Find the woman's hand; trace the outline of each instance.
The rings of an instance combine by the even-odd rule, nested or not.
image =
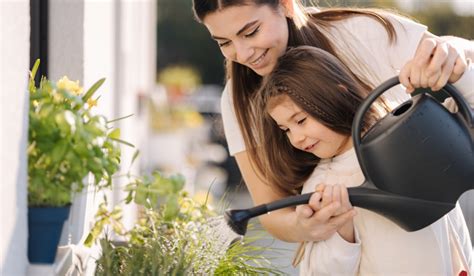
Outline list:
[[[352,220],[356,213],[350,204],[346,188],[341,186],[332,186],[318,185],[315,192],[311,197],[308,205],[300,205],[296,207],[297,219],[297,227],[303,234],[302,239],[308,241],[319,241],[327,239],[337,232],[345,239],[349,241],[353,239],[353,231]]]
[[[414,58],[407,62],[400,72],[399,78],[402,85],[404,85],[409,93],[413,92],[417,88],[430,88],[434,91],[440,90],[448,82],[454,82],[459,79],[467,68],[467,64],[464,50],[454,46],[453,44],[445,39],[426,33],[417,48]]]

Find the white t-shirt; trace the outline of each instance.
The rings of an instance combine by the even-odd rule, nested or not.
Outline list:
[[[356,16],[346,20],[335,22],[332,24],[336,27],[328,31],[328,34],[336,47],[343,50],[349,48],[351,53],[355,56],[367,66],[372,74],[367,76],[372,83],[377,85],[390,78],[398,74],[400,70],[407,61],[413,57],[417,47],[423,35],[427,28],[408,19],[392,15],[387,15],[394,26],[397,36],[397,42],[391,45],[389,42],[388,36],[383,26],[373,19],[366,16]],[[239,152],[245,151],[245,146],[241,131],[238,124],[233,105],[231,93],[231,81],[228,81],[221,97],[221,109],[224,128],[230,154],[234,155]],[[400,103],[408,99],[409,95],[398,86],[389,92],[384,94],[386,101],[395,105]],[[344,51],[336,51],[340,54],[345,55]],[[355,70],[352,66],[350,70]]]
[[[354,219],[354,224],[356,236],[356,243],[349,243],[342,239],[337,233],[325,241],[317,242],[307,242],[303,259],[300,265],[300,275],[431,275],[458,275],[461,270],[467,270],[474,274],[474,264],[471,239],[460,207],[458,203],[455,208],[442,218],[429,226],[420,230],[412,232],[407,232],[388,219],[371,211],[356,207],[358,214]],[[334,158],[321,160],[311,176],[304,186],[302,193],[312,192],[319,183],[330,185],[341,184],[347,187],[355,187],[361,185],[364,180],[364,176],[360,168],[354,148]],[[467,70],[459,81],[454,84],[462,93],[470,106],[474,108],[474,65],[470,64]],[[450,245],[450,241],[458,245],[466,263],[452,261],[456,246]],[[449,98],[444,104],[451,111],[455,110],[455,106]],[[450,238],[450,233],[455,234]]]

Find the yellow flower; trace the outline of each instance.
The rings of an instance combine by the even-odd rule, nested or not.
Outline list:
[[[87,100],[87,103],[90,109],[91,108],[95,106],[97,106],[98,99],[94,99],[90,98]]]
[[[200,204],[205,204],[205,203],[209,204],[213,200],[212,195],[207,192],[201,191],[199,191],[194,195],[193,200],[196,202]],[[206,201],[207,199],[207,203]]]
[[[63,97],[61,94],[57,93],[58,92],[54,89],[52,93],[53,93],[53,99],[55,103],[59,103],[63,101],[64,98]]]
[[[83,88],[79,85],[79,81],[78,80],[74,82],[74,81],[69,80],[67,76],[63,76],[57,83],[57,87],[60,89],[68,90],[76,95],[81,95],[83,91]]]

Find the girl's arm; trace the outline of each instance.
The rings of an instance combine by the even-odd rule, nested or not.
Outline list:
[[[327,240],[308,244],[305,251],[305,256],[300,266],[300,275],[356,275],[359,269],[361,254],[361,243],[356,231],[355,239],[355,243],[349,243],[342,238],[339,234],[335,234]]]
[[[352,210],[333,217],[339,209],[339,204],[332,203],[315,212],[307,206],[301,205],[297,208],[288,208],[274,211],[269,214],[258,217],[262,224],[267,231],[278,239],[289,242],[316,241],[324,240],[330,237],[340,228],[353,218],[355,214]],[[246,150],[235,154],[235,157],[244,180],[255,205],[267,203],[283,198],[284,196],[277,193],[271,187],[260,180],[251,165],[248,155]],[[319,194],[315,193],[310,200],[310,202],[319,202],[320,198]]]
[[[301,275],[356,275],[359,269],[359,265],[361,256],[361,242],[351,219],[334,234],[326,240],[307,244],[304,258],[301,264]],[[342,185],[322,185],[322,200],[319,206],[323,206],[331,202],[339,202],[341,206],[339,210],[344,211],[352,209],[352,206],[349,200],[348,192],[346,187]],[[319,185],[316,190],[320,187]]]

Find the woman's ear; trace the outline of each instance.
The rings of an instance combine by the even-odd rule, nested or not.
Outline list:
[[[294,4],[295,6],[294,0],[281,0],[281,4],[283,7],[284,12],[285,16],[289,18],[293,18],[294,12]]]

